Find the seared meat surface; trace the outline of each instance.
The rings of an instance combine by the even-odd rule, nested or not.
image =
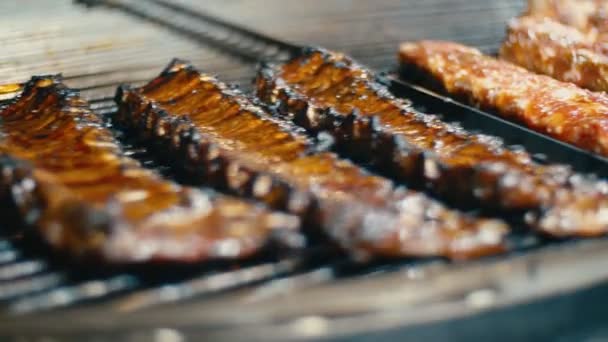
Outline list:
[[[594,36],[596,41],[606,41],[608,38],[608,1],[604,0],[528,0],[528,8],[524,15],[540,18],[549,18],[563,24],[567,25]]]
[[[278,233],[297,238],[299,220],[294,216],[269,211],[263,207],[232,197],[215,195],[191,188],[186,188],[165,180],[153,172],[145,169],[135,160],[125,156],[111,132],[77,92],[64,86],[59,77],[33,77],[25,86],[21,95],[0,111],[0,196],[12,204],[13,214],[24,223],[35,227],[42,237],[53,247],[76,256],[93,257],[116,263],[137,263],[151,261],[180,262],[196,262],[212,259],[233,259],[247,257],[259,251]]]
[[[449,209],[423,194],[394,186],[391,181],[372,175],[355,165],[321,149],[296,126],[273,117],[266,108],[214,78],[199,72],[185,62],[175,60],[161,75],[142,88],[134,89],[122,87],[117,94],[119,109],[118,122],[129,127],[152,145],[161,146],[168,156],[201,183],[249,196],[299,215],[311,226],[319,226],[323,232],[348,251],[369,256],[445,256],[453,258],[471,257],[500,251],[507,228],[501,221],[474,218]]]
[[[398,179],[419,187],[428,187],[440,196],[460,203],[469,202],[477,206],[521,216],[536,230],[554,236],[598,235],[608,231],[608,218],[604,213],[608,205],[608,197],[596,187],[604,183],[596,183],[574,174],[566,166],[554,165],[545,166],[535,163],[526,151],[515,151],[505,148],[500,139],[479,134],[472,134],[455,125],[445,123],[435,116],[418,113],[405,101],[393,97],[384,86],[378,83],[370,72],[343,54],[312,48],[282,65],[267,65],[260,70],[256,83],[257,95],[264,101],[277,107],[280,115],[313,132],[324,131],[332,132],[342,153],[372,165]],[[460,67],[456,58],[425,57],[418,50],[418,45],[404,45],[402,51],[404,62],[432,61],[437,63],[436,75],[449,80],[449,88],[471,84],[471,80],[485,70],[476,65],[478,73]],[[521,69],[513,67],[500,73],[501,77],[508,77]],[[482,94],[489,96],[499,89],[489,89]],[[448,43],[428,43],[443,46]],[[476,84],[468,89],[479,89]]]
[[[520,122],[531,128],[566,142],[608,157],[608,98],[604,94],[594,93],[571,84],[558,81],[549,77],[532,73],[515,65],[486,56],[476,49],[450,42],[432,41],[424,41],[416,43],[404,43],[400,51],[401,62],[414,72],[418,72],[438,82],[446,92],[467,99],[481,107],[498,113],[506,118]]]
[[[561,81],[573,83],[581,87],[596,91],[608,91],[608,65],[607,46],[600,42],[595,42],[593,35],[585,34],[575,28],[564,25],[547,18],[523,17],[514,19],[509,23],[507,37],[500,50],[500,57],[536,73],[548,75]]]

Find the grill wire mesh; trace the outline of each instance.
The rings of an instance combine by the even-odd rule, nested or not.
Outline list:
[[[251,63],[264,58],[281,58],[282,44],[261,43],[236,34],[230,29],[202,23],[196,16],[175,13],[165,6],[133,1],[116,2],[111,5],[124,11],[114,11],[108,8],[97,8],[93,17],[83,8],[68,2],[43,8],[31,4],[3,4],[0,10],[16,12],[9,31],[2,36],[3,43],[10,47],[3,54],[1,68],[3,75],[2,83],[19,83],[36,74],[62,73],[65,81],[71,87],[79,89],[82,95],[98,113],[110,115],[116,110],[112,97],[118,84],[125,83],[140,85],[154,77],[172,57],[179,56],[216,73],[224,80],[248,88],[255,71]],[[277,260],[254,260],[251,264],[229,265],[234,271],[220,272],[215,269],[226,269],[228,265],[220,265],[216,268],[152,271],[148,269],[122,270],[109,270],[103,273],[85,270],[79,265],[65,265],[65,260],[52,261],[47,250],[31,255],[20,252],[41,249],[30,237],[10,236],[0,242],[0,297],[7,315],[17,315],[85,304],[92,301],[115,299],[117,306],[128,311],[268,280],[295,275],[299,277],[290,280],[305,284],[327,281],[337,275],[364,274],[367,268],[356,266],[347,259],[333,258],[330,262],[323,257],[329,253],[321,248],[313,248],[295,256],[286,256]],[[135,147],[120,132],[116,132],[128,153],[153,168],[170,177],[174,176],[165,166],[157,164],[143,149]],[[42,12],[46,13],[50,19],[42,26],[32,27],[32,18]],[[2,100],[6,103],[17,93],[2,93]],[[213,49],[219,42],[225,50]],[[137,22],[134,17],[146,19]],[[371,267],[375,273],[380,269]]]
[[[61,72],[67,84],[80,90],[83,97],[90,101],[93,109],[102,114],[110,114],[116,109],[112,98],[118,83],[141,84],[155,76],[172,57],[179,56],[211,70],[227,81],[244,85],[249,83],[254,71],[250,66],[191,40],[161,29],[153,24],[135,21],[130,16],[118,12],[100,9],[91,16],[85,9],[68,2],[53,3],[31,1],[0,4],[0,13],[14,13],[0,39],[5,48],[0,56],[0,71],[3,83],[18,83],[27,80],[31,75]],[[309,250],[303,255],[283,258],[279,261],[258,260],[251,265],[221,265],[215,268],[154,271],[145,270],[111,270],[103,273],[82,269],[81,265],[65,266],[65,260],[51,261],[48,256],[49,251],[40,251],[36,254],[22,252],[41,249],[29,237],[9,236],[0,241],[0,298],[8,315],[15,315],[76,305],[101,298],[108,299],[117,294],[129,294],[122,299],[127,310],[229,288],[287,274],[302,268],[304,261],[309,262],[309,256],[323,255],[324,251]],[[121,139],[128,154],[172,177],[165,166],[156,164],[143,150],[132,146],[127,139]],[[34,24],[34,18],[38,18],[44,12],[50,19],[40,26]],[[225,32],[216,32],[216,39],[230,39]],[[8,92],[1,95],[6,103],[15,93]],[[178,19],[159,13],[168,22]],[[148,13],[149,8],[144,5],[141,13]],[[217,268],[235,270],[220,273]]]
[[[338,296],[343,289],[335,284],[345,281],[354,289],[366,289],[366,280],[397,273],[406,284],[385,283],[388,289],[402,289],[404,302],[441,301],[442,297],[432,298],[439,293],[466,301],[480,289],[473,280],[466,282],[466,276],[455,277],[458,286],[436,284],[424,292],[424,280],[452,276],[446,271],[467,268],[479,276],[484,264],[499,260],[491,274],[517,264],[516,257],[547,244],[533,235],[521,234],[513,238],[511,254],[472,265],[451,265],[441,260],[410,260],[398,262],[379,262],[362,265],[322,248],[312,248],[296,255],[264,258],[243,264],[215,265],[196,268],[90,270],[84,265],[74,265],[44,249],[29,237],[7,235],[0,242],[0,324],[14,324],[21,315],[45,315],[51,310],[85,315],[100,326],[113,326],[117,323],[105,316],[109,313],[151,312],[149,319],[157,318],[149,308],[164,303],[177,319],[184,324],[192,323],[192,319],[178,312],[192,312],[206,306],[213,308],[239,303],[245,298],[254,302],[323,284],[331,284],[309,294],[314,299]],[[111,115],[115,109],[112,97],[119,83],[142,84],[156,75],[172,57],[178,57],[189,60],[202,69],[216,74],[223,80],[248,88],[255,71],[254,62],[264,58],[280,58],[289,46],[277,41],[257,40],[255,36],[213,22],[213,17],[207,18],[160,1],[87,1],[104,5],[90,10],[67,1],[43,2],[30,0],[0,2],[0,13],[6,13],[0,35],[0,83],[17,83],[25,81],[32,75],[62,72],[67,84],[79,90],[97,112]],[[346,15],[342,10],[345,2],[331,2],[324,10],[323,24],[314,14],[317,9],[305,3],[280,15],[274,10],[260,11],[248,1],[231,1],[219,6],[205,5],[206,12],[284,39],[299,42],[311,42],[349,53],[370,66],[382,69],[394,64],[394,49],[398,42],[409,37],[445,38],[447,30],[461,41],[474,44],[488,51],[495,51],[505,18],[514,15],[521,10],[521,5],[503,1],[477,10],[446,0],[433,15],[437,18],[449,17],[454,9],[467,14],[450,23],[455,27],[477,15],[492,15],[496,17],[472,25],[469,30],[479,32],[478,36],[466,35],[445,25],[432,30],[397,32],[400,20],[420,21],[419,13],[429,13],[424,1],[405,10],[391,0],[384,5],[381,12],[369,10],[373,3],[360,1]],[[133,146],[126,137],[121,137],[124,147],[130,154],[171,177],[166,167],[155,163],[144,151]],[[359,305],[337,301],[342,314],[357,312]],[[344,32],[349,21],[360,21],[365,26],[349,34]],[[172,2],[190,8],[202,7],[200,3],[193,1]],[[227,300],[215,294],[235,289],[236,295]],[[193,297],[204,300],[189,304],[190,310],[185,309],[184,299]],[[299,299],[304,309],[283,308],[286,313],[310,310]],[[0,101],[8,101],[15,93],[0,94]],[[596,245],[581,243],[590,253],[596,251]],[[416,290],[416,299],[406,296],[408,287]],[[297,322],[314,327],[316,320]],[[213,325],[220,318],[210,316],[208,324]],[[277,2],[267,1],[266,6],[281,6]],[[380,23],[369,14],[384,18]],[[297,7],[298,12],[288,12]]]

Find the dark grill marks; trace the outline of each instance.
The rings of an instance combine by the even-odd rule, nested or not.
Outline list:
[[[276,107],[280,115],[313,132],[328,131],[336,137],[338,149],[350,157],[372,165],[381,172],[413,186],[430,189],[440,196],[455,202],[525,217],[529,225],[541,232],[555,236],[586,236],[604,234],[608,228],[608,217],[605,213],[608,206],[608,198],[601,189],[606,185],[587,180],[561,165],[539,165],[524,151],[513,151],[506,148],[498,138],[467,132],[459,126],[443,122],[435,116],[419,113],[412,109],[407,102],[393,97],[384,86],[376,82],[371,73],[344,55],[308,47],[299,55],[283,65],[266,65],[261,68],[256,81],[257,95],[265,102]]]
[[[26,85],[21,95],[0,111],[0,196],[13,204],[8,210],[16,220],[35,227],[37,232],[54,248],[78,258],[97,258],[114,263],[138,263],[154,261],[171,262],[197,262],[213,259],[241,259],[257,253],[278,235],[298,237],[298,221],[295,217],[279,213],[273,213],[260,206],[231,197],[215,195],[184,187],[162,179],[154,173],[141,167],[138,162],[125,156],[111,132],[74,90],[66,88],[57,76],[33,77]]]
[[[121,88],[116,97],[119,107],[118,122],[136,132],[151,145],[155,145],[179,167],[201,183],[212,185],[223,190],[246,195],[263,201],[273,206],[300,215],[309,224],[317,226],[345,249],[353,253],[375,256],[445,256],[453,258],[472,257],[501,251],[506,226],[499,221],[473,218],[448,209],[423,194],[396,187],[389,180],[371,175],[348,161],[341,160],[332,153],[322,151],[298,128],[287,122],[272,117],[264,107],[211,77],[200,73],[183,61],[173,61],[159,77],[140,89]]]

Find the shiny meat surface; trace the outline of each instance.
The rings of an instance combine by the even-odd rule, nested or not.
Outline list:
[[[573,83],[581,87],[596,91],[608,91],[608,58],[605,44],[596,43],[593,38],[572,27],[566,26],[547,18],[522,17],[513,20],[509,23],[507,37],[500,50],[500,57],[536,73],[545,74],[562,81]]]
[[[524,15],[542,18],[550,18],[561,23],[575,28],[593,36],[594,40],[603,41],[608,40],[608,1],[604,0],[528,0],[528,8]]]
[[[553,236],[591,235],[604,234],[608,228],[608,197],[597,188],[601,183],[595,183],[573,174],[569,168],[558,165],[542,166],[534,162],[526,151],[513,151],[504,147],[500,139],[479,134],[472,134],[457,126],[443,122],[435,116],[415,112],[406,101],[394,98],[384,86],[376,82],[370,72],[342,54],[312,48],[304,50],[301,55],[282,65],[267,65],[260,70],[256,83],[257,94],[264,101],[277,107],[281,115],[311,131],[331,131],[336,138],[338,149],[350,157],[372,164],[380,171],[414,186],[428,187],[440,196],[459,203],[470,202],[474,205],[515,215],[522,215],[533,228]],[[442,70],[440,74],[450,77],[450,73]],[[447,65],[449,61],[441,61],[441,65]]]
[[[370,174],[348,161],[340,159],[333,153],[323,151],[298,128],[289,123],[272,117],[266,108],[213,78],[199,72],[185,62],[175,60],[159,77],[140,89],[123,88],[116,94],[120,109],[118,120],[152,144],[160,144],[177,165],[182,165],[203,183],[252,197],[299,215],[311,226],[320,226],[324,233],[349,252],[369,256],[444,256],[452,258],[467,258],[501,251],[507,228],[501,221],[474,218],[449,209],[423,194],[396,187],[388,180]]]
[[[60,77],[33,77],[26,85],[21,95],[0,111],[0,195],[12,203],[22,222],[34,226],[49,244],[59,250],[81,257],[93,257],[116,263],[137,263],[151,261],[176,262],[197,262],[209,259],[232,259],[246,257],[258,251],[269,242],[275,233],[282,230],[285,235],[296,234],[299,222],[296,217],[270,212],[262,207],[236,198],[213,195],[165,181],[154,173],[141,167],[138,162],[125,156],[111,132],[75,91],[62,85]]]
[[[513,64],[485,56],[475,49],[454,43],[437,41],[424,41],[417,43],[406,43],[401,46],[400,55],[402,63],[418,69],[440,83],[448,93],[461,96],[469,99],[482,107],[494,110],[504,117],[518,121],[538,131],[552,136],[563,141],[608,157],[608,98],[604,94],[594,93],[571,84],[558,81],[546,76],[534,74]]]

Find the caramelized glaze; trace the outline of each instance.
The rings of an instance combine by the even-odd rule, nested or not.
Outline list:
[[[21,95],[0,111],[0,167],[2,171],[0,182],[0,193],[9,197],[24,223],[35,226],[48,243],[57,249],[79,256],[95,256],[111,262],[128,263],[152,261],[195,262],[211,259],[230,259],[247,257],[259,250],[271,240],[273,234],[280,230],[295,236],[298,226],[297,217],[270,212],[262,207],[231,197],[213,195],[165,181],[153,172],[142,168],[138,162],[125,156],[111,132],[102,121],[74,91],[63,86],[58,77],[35,77],[26,84]]]
[[[570,26],[595,37],[594,40],[599,41],[604,41],[608,40],[608,3],[604,0],[528,0],[528,8],[524,15],[528,16],[532,16],[540,18],[549,18],[566,25]]]
[[[520,67],[481,54],[478,50],[453,43],[425,41],[417,43],[404,43],[401,48],[401,61],[423,70],[441,83],[447,92],[469,98],[480,106],[491,109],[503,116],[523,123],[529,127],[563,141],[608,157],[608,99],[605,95],[591,92],[571,84],[558,81],[546,76],[534,74]]]
[[[575,28],[566,26],[546,18],[522,17],[513,20],[509,23],[507,37],[500,50],[500,57],[536,73],[548,75],[558,80],[573,83],[581,87],[596,91],[608,91],[608,58],[605,44],[597,43],[591,37],[580,32]]]
[[[200,73],[183,61],[174,61],[158,78],[139,89],[122,88],[117,95],[119,106],[119,122],[138,132],[151,143],[163,146],[169,157],[195,175],[200,182],[256,198],[276,207],[286,209],[303,217],[311,225],[319,225],[324,233],[350,252],[372,256],[445,256],[453,258],[472,257],[500,251],[507,226],[499,221],[473,218],[449,209],[423,194],[396,187],[388,180],[370,174],[353,164],[319,148],[302,130],[288,123],[272,117],[265,108],[215,79]]]
[[[479,134],[470,134],[460,127],[443,122],[435,116],[420,113],[413,110],[407,102],[393,97],[384,86],[374,81],[374,75],[344,55],[319,49],[305,49],[301,55],[282,65],[267,65],[260,70],[256,83],[257,94],[264,101],[277,107],[282,116],[311,131],[331,131],[339,142],[338,149],[349,156],[375,165],[376,169],[418,187],[429,187],[439,195],[456,202],[470,202],[474,205],[513,214],[522,214],[533,228],[545,233],[557,236],[604,234],[608,229],[608,218],[604,213],[608,205],[608,197],[595,188],[597,184],[573,174],[568,167],[558,165],[540,166],[526,152],[506,149],[500,139]],[[444,67],[451,62],[446,60],[439,63]]]

